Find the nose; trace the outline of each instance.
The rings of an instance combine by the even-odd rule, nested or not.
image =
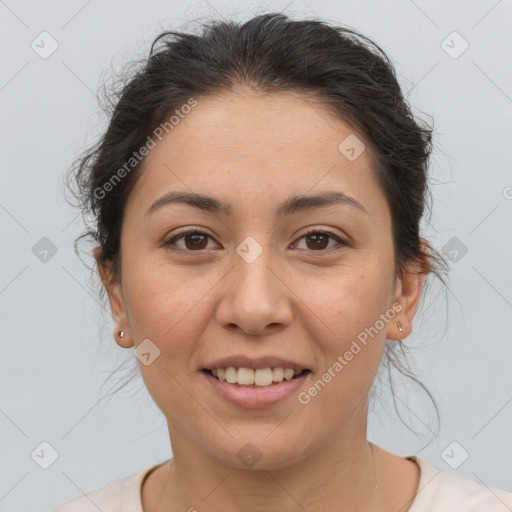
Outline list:
[[[291,300],[293,293],[287,285],[284,277],[279,270],[281,267],[273,262],[270,256],[270,250],[266,249],[255,261],[249,262],[235,253],[233,267],[224,280],[220,291],[221,297],[216,312],[216,320],[222,327],[230,330],[241,329],[244,333],[255,336],[261,336],[284,328],[289,325],[293,317],[292,305]]]

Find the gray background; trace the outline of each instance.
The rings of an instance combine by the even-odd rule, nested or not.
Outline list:
[[[0,510],[48,510],[83,493],[171,457],[165,419],[151,400],[140,378],[109,399],[101,399],[117,381],[104,381],[120,363],[133,367],[133,352],[118,348],[112,337],[113,325],[96,300],[87,269],[74,254],[73,241],[83,229],[79,216],[63,201],[62,174],[102,127],[95,94],[102,73],[130,58],[144,55],[153,37],[164,28],[188,28],[187,19],[227,16],[245,19],[253,13],[283,10],[294,17],[315,16],[354,27],[380,44],[390,55],[414,111],[433,115],[436,128],[433,173],[434,214],[424,231],[438,249],[452,252],[450,292],[445,296],[435,284],[414,323],[415,333],[405,340],[412,350],[416,371],[436,397],[441,415],[441,432],[428,444],[435,422],[430,405],[416,389],[399,385],[401,414],[420,435],[413,435],[396,416],[384,382],[379,387],[387,404],[370,417],[369,438],[386,449],[402,455],[418,454],[440,469],[465,475],[479,482],[512,491],[512,383],[511,379],[512,331],[512,172],[510,163],[512,98],[512,30],[512,1],[377,1],[241,2],[115,1],[0,1],[0,36],[2,52],[0,90],[2,161],[0,204],[2,248],[0,291],[2,335],[0,425],[2,433]],[[56,51],[44,60],[30,45],[45,30],[59,43]],[[57,451],[59,458],[46,470],[39,466],[51,452],[43,445],[44,458],[31,455],[45,441]],[[46,236],[58,251],[44,256]],[[470,46],[461,54],[465,40]]]

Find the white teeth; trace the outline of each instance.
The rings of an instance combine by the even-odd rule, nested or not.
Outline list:
[[[272,375],[273,381],[280,382],[283,380],[284,376],[284,369],[279,367],[280,368],[274,368],[272,371]]]
[[[238,373],[235,367],[227,367],[226,370],[225,374],[225,378],[228,383],[233,384],[237,382],[237,375]]]
[[[284,371],[284,377],[286,380],[290,380],[293,378],[294,374],[294,370],[289,368],[286,368]]]
[[[264,387],[272,385],[272,383],[279,383],[285,380],[289,381],[295,376],[299,376],[303,371],[290,368],[284,368],[280,367],[272,368],[262,368],[254,370],[250,368],[236,368],[232,366],[226,368],[219,368],[211,370],[213,376],[217,377],[221,381],[226,381],[231,384],[236,384],[249,386],[254,385]]]
[[[255,373],[252,369],[244,368],[240,368],[238,369],[237,380],[238,384],[247,385],[251,385],[255,383]],[[258,382],[257,383],[258,385],[262,385]]]
[[[259,386],[267,386],[272,384],[273,375],[272,374],[272,370],[269,368],[265,368],[263,369],[258,369],[254,372],[253,372],[255,376],[255,384]]]

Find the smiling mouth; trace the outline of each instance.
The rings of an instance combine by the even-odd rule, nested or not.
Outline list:
[[[283,367],[254,369],[248,368],[236,368],[232,366],[227,368],[207,369],[201,370],[214,378],[220,381],[226,382],[238,387],[251,388],[255,388],[268,387],[278,385],[284,381],[291,381],[311,372],[309,369],[297,370],[290,368],[281,368]]]

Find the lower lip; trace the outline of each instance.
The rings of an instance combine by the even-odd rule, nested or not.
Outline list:
[[[225,381],[221,381],[206,372],[202,371],[203,376],[216,393],[229,402],[239,407],[246,408],[262,408],[273,405],[297,393],[306,380],[309,376],[310,372],[306,372],[299,376],[289,381],[284,380],[278,384],[273,384],[266,387],[244,387],[234,384],[230,384]]]

